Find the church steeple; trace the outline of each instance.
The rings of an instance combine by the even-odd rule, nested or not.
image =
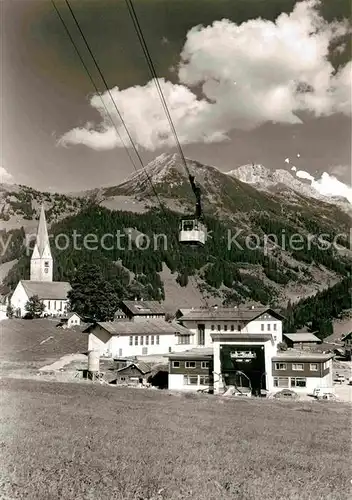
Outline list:
[[[42,204],[40,215],[36,241],[31,259],[30,274],[30,281],[53,281],[53,261],[51,253],[45,213],[43,204]]]

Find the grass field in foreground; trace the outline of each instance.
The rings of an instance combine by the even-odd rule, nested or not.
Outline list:
[[[174,500],[178,499],[215,500],[237,499],[248,500],[321,499],[346,500],[350,492],[350,409],[347,404],[299,403],[265,400],[226,400],[211,396],[177,396],[161,391],[130,389],[83,384],[65,384],[24,380],[1,379],[0,384],[2,409],[0,443],[2,470],[1,499],[25,498],[40,500],[87,500],[91,499],[114,500]]]

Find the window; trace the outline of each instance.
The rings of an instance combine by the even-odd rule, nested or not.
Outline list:
[[[202,361],[201,364],[201,368],[204,369],[209,368],[209,362],[207,361]]]
[[[185,364],[185,368],[195,368],[196,366],[196,362],[194,361],[186,361]]]
[[[148,345],[149,345],[149,336],[146,336],[145,339],[145,344]]]
[[[119,357],[122,357],[122,350],[123,349],[119,348]]]
[[[275,363],[275,370],[286,370],[287,368],[287,367],[286,363]]]
[[[305,378],[293,377],[291,379],[291,387],[306,387],[306,380]]]
[[[275,322],[273,325],[273,330],[276,331],[277,331],[277,325]]]
[[[130,336],[129,339],[129,345],[132,346],[133,344],[133,336]]]
[[[277,336],[273,336],[274,341],[276,342],[277,340]]]
[[[231,330],[233,333],[234,329],[234,325],[231,325]]]
[[[310,366],[310,371],[318,371],[318,364],[316,363],[311,363]]]
[[[198,376],[189,376],[185,375],[184,378],[184,385],[198,385]]]
[[[148,348],[147,347],[143,347],[142,350],[142,355],[147,355],[148,353]]]
[[[159,345],[160,341],[160,337],[158,334],[156,337],[156,345]]]
[[[154,345],[154,335],[152,335],[151,338],[151,345]]]
[[[220,333],[221,329],[221,326],[219,325],[217,325],[217,329]]]
[[[179,335],[178,338],[178,344],[181,345],[189,345],[191,343],[190,340],[191,335]]]
[[[44,265],[45,267],[49,267],[49,261],[45,261]]]
[[[269,322],[267,325],[267,331],[271,331],[271,325]]]
[[[262,322],[261,327],[261,331],[264,331],[264,328],[265,326]]]
[[[144,341],[144,337],[142,335],[140,338],[140,345],[143,345]]]
[[[297,371],[303,371],[304,367],[304,365],[302,364],[292,364],[292,370]]]
[[[180,362],[178,361],[173,361],[172,363],[172,367],[175,368],[179,368],[180,366]]]
[[[211,330],[214,331],[215,329],[215,325],[211,325]]]
[[[50,299],[48,302],[48,309],[50,309]]]
[[[201,345],[205,345],[205,334],[204,330],[200,329],[198,331],[198,344]]]
[[[238,331],[241,332],[241,326],[242,325],[238,324]]]
[[[289,386],[289,378],[287,377],[274,377],[274,387],[284,388],[288,388]]]
[[[209,385],[209,376],[199,376],[199,385]]]
[[[56,301],[54,301],[54,308],[56,311]]]
[[[135,346],[138,346],[138,336],[135,336]]]
[[[228,326],[226,325],[224,325],[224,331],[227,332],[228,328]]]

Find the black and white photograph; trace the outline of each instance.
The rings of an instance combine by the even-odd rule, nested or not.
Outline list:
[[[352,19],[351,0],[0,0],[1,32],[0,257],[0,500],[348,500],[352,494]]]

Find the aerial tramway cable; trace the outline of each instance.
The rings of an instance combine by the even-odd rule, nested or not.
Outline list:
[[[64,28],[66,33],[70,40],[89,78],[98,96],[99,96],[106,113],[110,121],[122,143],[127,154],[135,170],[138,170],[132,157],[127,147],[122,138],[114,121],[98,88],[94,81],[92,76],[86,64],[85,63],[83,58],[77,47],[73,38],[62,16],[61,15],[59,10],[56,5],[54,0],[51,0],[53,6]]]
[[[159,204],[165,216],[165,210],[153,183],[145,168],[145,166],[123,118],[118,108],[109,88],[105,78],[91,49],[86,38],[74,13],[68,0],[64,0],[69,10],[79,32],[93,61],[114,107],[123,126],[129,139],[130,143],[149,182]],[[133,166],[136,172],[138,172],[138,170],[118,130],[115,123],[110,114],[100,92],[97,88],[91,75],[67,27],[65,22],[60,13],[56,5],[54,0],[51,1],[63,25],[65,30],[79,57],[85,70],[89,77],[102,102],[105,110],[106,111],[117,134],[125,148]]]
[[[136,172],[139,171],[123,140],[100,92],[90,72],[87,67],[79,50],[59,10],[56,5],[54,0],[50,0],[62,24],[68,37],[72,44],[95,90],[99,96],[109,119],[122,143]],[[145,169],[145,167],[121,114],[111,93],[105,78],[100,68],[92,51],[76,17],[70,5],[68,0],[64,0],[72,16],[89,53],[90,54],[103,82],[109,96],[129,138],[131,144],[141,165],[142,169]],[[150,176],[145,172],[153,191],[165,217],[166,222],[172,231],[173,231],[167,219],[163,205],[160,199]],[[208,310],[212,310],[203,294],[201,292],[201,297]],[[187,172],[189,172],[189,170],[180,145],[179,145]],[[200,211],[200,197],[199,200],[199,207],[196,211]],[[191,180],[192,177],[194,183],[194,177],[189,174]],[[180,252],[178,248],[178,253],[180,257]],[[164,99],[165,105],[166,107],[166,103]]]
[[[144,54],[155,85],[158,93],[165,113],[170,125],[171,130],[174,136],[176,144],[178,150],[187,173],[191,186],[196,198],[196,217],[199,219],[202,215],[200,197],[200,188],[194,183],[194,178],[189,169],[172,119],[156,72],[155,67],[143,34],[132,0],[125,0],[126,5],[130,15]]]

